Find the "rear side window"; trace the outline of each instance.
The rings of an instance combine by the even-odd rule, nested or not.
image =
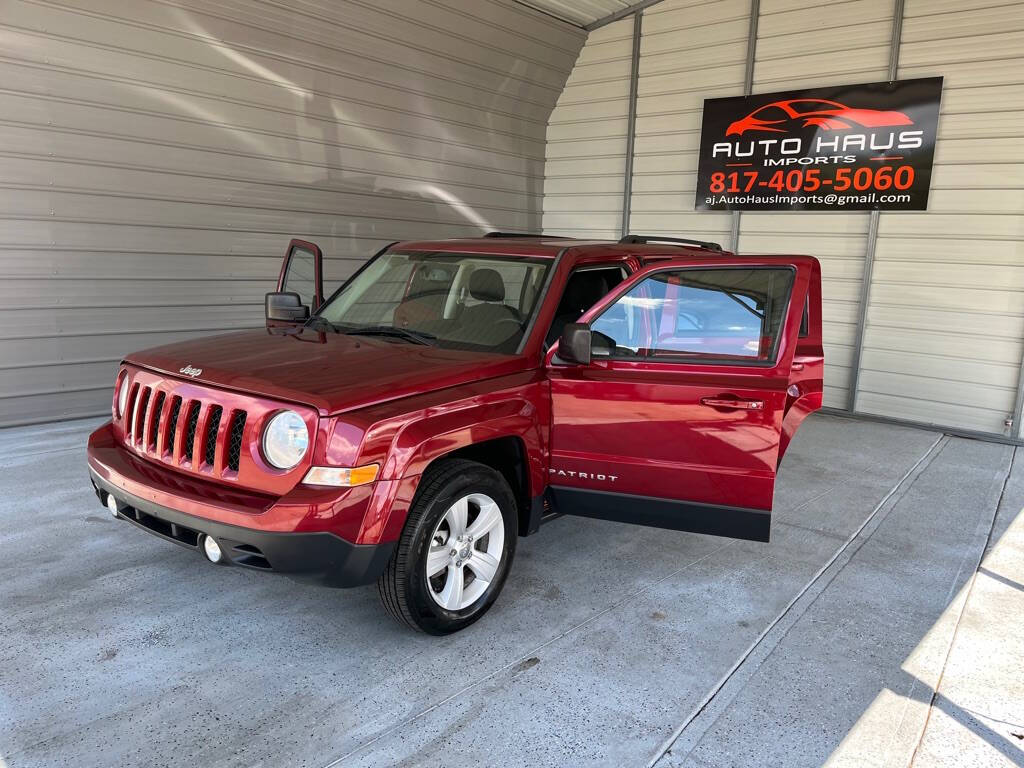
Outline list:
[[[609,307],[591,324],[592,330],[606,337],[595,342],[613,345],[612,357],[662,359],[668,361],[723,362],[766,364],[774,362],[781,328],[788,306],[794,275],[792,268],[688,268],[655,273],[636,285]]]

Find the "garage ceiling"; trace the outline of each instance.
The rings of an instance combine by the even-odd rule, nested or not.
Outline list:
[[[570,0],[517,0],[521,4],[543,12],[581,28],[589,30],[596,29],[632,13],[655,4],[661,0]]]

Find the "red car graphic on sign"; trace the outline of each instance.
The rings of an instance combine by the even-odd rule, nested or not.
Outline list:
[[[838,102],[816,99],[793,99],[774,102],[756,109],[748,115],[730,124],[725,136],[740,135],[747,131],[788,133],[793,130],[813,126],[826,130],[840,130],[858,127],[874,128],[888,126],[913,125],[913,121],[902,112],[848,107]]]

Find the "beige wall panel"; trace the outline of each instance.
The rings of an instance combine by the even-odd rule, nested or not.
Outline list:
[[[467,17],[479,22],[488,38],[496,31],[500,38],[495,45],[503,45],[513,52],[520,48],[533,59],[557,64],[560,70],[566,71],[572,68],[584,36],[571,29],[568,35],[565,24],[538,24],[537,13],[512,0],[499,0],[495,2],[468,2],[464,0],[432,0],[428,3],[420,3],[421,9],[410,10],[408,0],[375,0],[375,6],[395,19],[415,19],[417,26],[426,26],[462,39],[468,36],[462,29],[462,20]],[[349,4],[342,5],[335,0],[318,0],[318,5],[348,15]],[[441,15],[435,8],[445,12]]]
[[[545,211],[552,210],[548,208],[549,203],[553,204],[556,199],[561,199],[567,196],[577,196],[585,199],[580,190],[581,182],[581,177],[575,176],[566,176],[564,177],[547,177],[545,184],[545,198],[544,203]],[[613,172],[599,175],[593,175],[586,177],[586,185],[589,194],[604,195],[617,195],[621,205],[622,185],[622,174]]]
[[[572,142],[582,139],[605,138],[614,138],[625,139],[627,128],[627,120],[623,118],[612,118],[594,122],[586,121],[565,122],[549,126],[548,130],[549,144],[553,146],[563,142]],[[552,147],[548,146],[549,153]]]
[[[879,234],[886,236],[898,236],[929,237],[951,239],[969,239],[977,241],[1004,240],[1020,240],[1024,234],[1019,216],[987,215],[983,214],[961,215],[951,214],[933,217],[923,213],[908,213],[882,217],[879,224]]]
[[[722,27],[726,22],[744,20],[748,19],[750,6],[749,0],[717,0],[713,2],[693,2],[677,0],[666,0],[645,12],[644,28],[653,36],[666,35],[680,31],[685,35],[695,28],[705,28],[711,39],[721,39],[714,36],[726,33]],[[658,51],[662,45],[677,47],[663,41],[653,43],[652,53]],[[741,37],[744,41],[746,37],[745,31]]]
[[[699,19],[694,19],[692,13],[688,15],[693,24],[667,29],[660,29],[650,22],[646,25],[650,30],[646,50],[652,59],[659,56],[670,56],[682,46],[692,51],[699,51],[702,62],[708,55],[715,56],[719,51],[720,47],[738,43],[745,44],[749,25],[748,16],[749,2],[745,0],[735,3],[722,2],[716,8],[719,12],[728,5],[733,6],[731,11],[714,20],[702,14]],[[652,62],[652,67],[658,67],[657,63]]]
[[[430,103],[405,99],[404,109],[400,95],[385,90],[371,100],[359,98],[365,91],[361,85],[346,89],[344,100],[301,99],[288,92],[270,105],[248,101],[237,90],[227,94],[203,94],[193,87],[185,89],[162,87],[125,78],[93,75],[39,63],[0,61],[0,73],[10,92],[56,102],[54,108],[58,113],[64,102],[100,105],[122,115],[140,113],[167,116],[177,120],[216,124],[228,129],[247,129],[259,132],[285,132],[303,138],[324,138],[348,127],[378,131],[385,135],[404,135],[403,121],[396,122],[396,117],[416,115],[419,136],[454,141],[453,126],[458,126],[468,145],[497,148],[523,146],[531,148],[529,155],[543,155],[543,141],[522,130],[523,117],[482,112],[478,108],[446,102],[444,109],[431,113],[422,110]]]
[[[621,212],[622,192],[618,194],[603,195],[593,194],[585,197],[580,195],[550,196],[545,202],[545,209],[552,213],[597,212]]]
[[[877,254],[886,260],[921,261],[929,262],[946,261],[954,263],[979,265],[983,264],[1016,266],[1024,264],[1024,240],[1007,240],[945,239],[940,248],[933,238],[894,237],[881,239],[877,246]],[[978,254],[979,250],[984,250],[983,255]]]
[[[617,38],[597,43],[588,42],[581,51],[570,77],[576,75],[577,71],[586,71],[589,67],[606,63],[630,59],[632,47],[631,32],[625,34]],[[619,27],[624,30],[627,25]]]
[[[896,413],[901,414],[898,418],[943,426],[949,426],[951,422],[964,429],[987,431],[990,424],[988,419],[989,409],[982,407],[974,407],[970,401],[934,403],[912,396],[902,396],[891,392],[901,392],[902,379],[898,378],[881,383],[880,387],[886,389],[885,394],[864,388],[858,398],[858,409],[864,412],[883,415]]]
[[[1008,163],[1004,164],[943,165],[934,168],[932,176],[932,190],[949,189],[972,189],[982,182],[987,189],[1009,189],[1014,190],[1024,187],[1024,163]]]
[[[141,168],[167,172],[220,177],[233,181],[268,181],[315,186],[326,182],[362,191],[417,190],[441,200],[448,199],[435,188],[448,178],[462,188],[522,189],[526,192],[538,192],[542,186],[541,179],[526,172],[497,172],[478,165],[409,157],[404,160],[400,154],[388,154],[310,146],[297,142],[292,158],[262,155],[249,149],[225,152],[194,146],[176,146],[166,141],[156,142],[137,137],[83,135],[70,130],[54,130],[44,127],[13,127],[0,123],[0,152],[42,158],[47,162],[83,161],[107,168]],[[524,160],[524,170],[536,167],[533,160]]]
[[[221,126],[137,114],[112,126],[110,110],[100,107],[65,104],[56,115],[51,103],[39,99],[5,96],[0,104],[5,115],[18,115],[19,123],[46,126],[51,130],[71,131],[100,136],[108,136],[151,143],[157,136],[176,146],[200,148],[204,151],[234,154],[241,148],[246,154],[282,158],[296,157],[313,162],[321,159],[330,163],[333,154],[339,161],[351,157],[354,163],[366,166],[402,156],[400,146],[408,148],[405,156],[474,168],[490,164],[498,172],[537,174],[543,163],[543,157],[526,157],[522,153],[503,149],[486,149],[415,137],[383,139],[368,133],[342,133],[306,138],[240,129],[226,130]]]

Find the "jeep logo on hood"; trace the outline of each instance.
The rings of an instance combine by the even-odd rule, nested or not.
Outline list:
[[[194,378],[202,374],[202,368],[197,368],[190,365],[187,365],[179,369],[179,373]]]

